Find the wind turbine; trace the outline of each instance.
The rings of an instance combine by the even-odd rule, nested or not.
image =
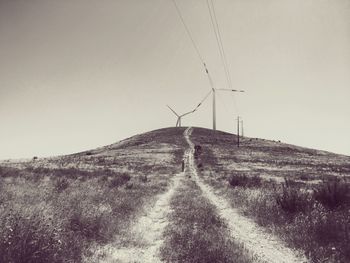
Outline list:
[[[216,130],[216,91],[222,91],[239,92],[245,92],[244,90],[228,89],[218,89],[212,88],[213,102],[213,130]]]
[[[205,63],[204,64],[205,70],[209,80],[211,88],[211,90],[208,94],[203,101],[212,93],[213,97],[213,103],[212,107],[213,115],[213,130],[216,130],[216,91],[222,91],[239,92],[245,92],[244,90],[230,89],[221,89],[214,88],[214,85],[211,77]]]
[[[193,110],[188,112],[181,115],[180,115],[173,110],[170,106],[167,105],[167,106],[177,117],[176,127],[181,127],[181,118],[196,111],[198,107],[197,107]]]

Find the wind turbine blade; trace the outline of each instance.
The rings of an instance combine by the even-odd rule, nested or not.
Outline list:
[[[213,91],[214,90],[210,90],[210,92],[206,94],[206,95],[197,106],[193,111],[196,111],[202,104],[210,95]]]
[[[192,110],[192,111],[185,113],[180,116],[181,117],[185,116],[194,112],[196,110]]]
[[[215,90],[224,91],[238,92],[246,92],[243,90],[229,89],[217,89]]]
[[[169,108],[178,118],[179,116],[171,107],[167,105],[168,109]]]

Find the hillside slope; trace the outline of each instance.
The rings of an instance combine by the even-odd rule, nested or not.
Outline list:
[[[0,232],[4,241],[0,245],[0,262],[216,262],[305,262],[304,253],[311,262],[347,262],[350,258],[350,224],[348,184],[350,172],[350,157],[261,139],[242,138],[240,148],[236,146],[236,135],[200,128],[167,128],[146,133],[100,148],[71,155],[23,161],[5,161],[0,163]]]
[[[307,182],[317,182],[324,178],[350,176],[350,156],[341,155],[319,150],[310,149],[274,141],[255,138],[240,138],[240,147],[237,147],[237,137],[231,134],[222,132],[199,128],[195,128],[192,137],[194,142],[202,146],[208,160],[203,162],[213,166],[221,172],[229,171],[233,170],[238,171],[242,174],[258,175],[268,179],[274,179],[280,182],[286,177],[292,179]]]
[[[303,250],[312,262],[350,262],[350,157],[267,140],[252,138],[241,138],[240,148],[236,143],[237,137],[231,134],[220,132],[215,132],[205,129],[195,128],[192,135],[192,141],[202,147],[202,152],[197,159],[200,176],[216,190],[216,194],[229,201],[230,205],[235,208],[242,214],[252,219],[269,232],[281,238],[291,247]]]
[[[89,151],[70,155],[23,161],[4,161],[0,163],[0,233],[2,242],[0,244],[0,262],[81,262],[85,256],[92,252],[96,246],[109,243],[117,237],[127,240],[131,235],[128,230],[133,221],[137,218],[155,202],[158,194],[166,191],[172,178],[176,173],[181,172],[181,162],[186,142],[183,137],[184,128],[175,129],[167,128],[135,136],[120,142]]]

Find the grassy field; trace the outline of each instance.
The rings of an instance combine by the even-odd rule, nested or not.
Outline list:
[[[185,146],[183,135],[183,129],[164,129],[133,137],[124,141],[94,150],[66,156],[24,161],[5,161],[0,164],[0,262],[82,262],[84,258],[94,253],[94,248],[127,235],[130,224],[142,211],[145,203],[152,203],[157,194],[165,191],[172,176],[181,171],[181,160]]]
[[[235,243],[230,239],[226,224],[218,215],[216,210],[205,197],[203,197],[201,191],[194,181],[189,178],[185,178],[185,181],[175,195],[171,202],[172,212],[170,216],[170,223],[164,234],[165,238],[164,246],[161,250],[162,260],[165,262],[201,262],[205,263],[218,262],[238,262],[243,263],[254,262],[249,254],[242,245]]]
[[[184,128],[167,128],[132,137],[120,142],[89,151],[64,156],[17,161],[9,160],[0,162],[0,262],[83,262],[105,245],[126,242],[133,239],[130,227],[156,200],[160,193],[165,193],[174,175],[180,173],[184,150],[189,147],[183,136]],[[243,138],[239,149],[235,144],[236,137],[231,134],[194,127],[191,140],[202,147],[201,153],[196,159],[199,175],[235,208],[284,241],[289,247],[304,251],[311,262],[350,262],[350,157],[255,138]],[[169,223],[164,234],[161,257],[166,262],[255,262],[241,245],[230,239],[226,222],[218,216],[218,211],[206,198],[193,180],[187,177],[171,199]]]
[[[278,142],[249,138],[243,138],[240,149],[236,145],[236,137],[230,134],[195,128],[191,137],[194,142],[202,147],[202,153],[197,160],[201,176],[231,202],[232,206],[240,209],[243,214],[252,218],[260,225],[277,235],[291,247],[305,251],[308,258],[313,262],[350,262],[350,192],[349,181],[350,171],[350,157],[289,145]]]

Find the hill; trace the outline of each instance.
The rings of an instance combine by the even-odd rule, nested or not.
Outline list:
[[[4,161],[0,163],[0,231],[3,241],[0,245],[0,262],[141,262],[291,262],[312,261],[345,262],[350,259],[349,243],[350,201],[348,190],[350,170],[350,157],[256,138],[242,138],[239,148],[236,144],[237,137],[232,134],[200,128],[166,128],[135,136],[104,147],[70,155],[21,161]]]

